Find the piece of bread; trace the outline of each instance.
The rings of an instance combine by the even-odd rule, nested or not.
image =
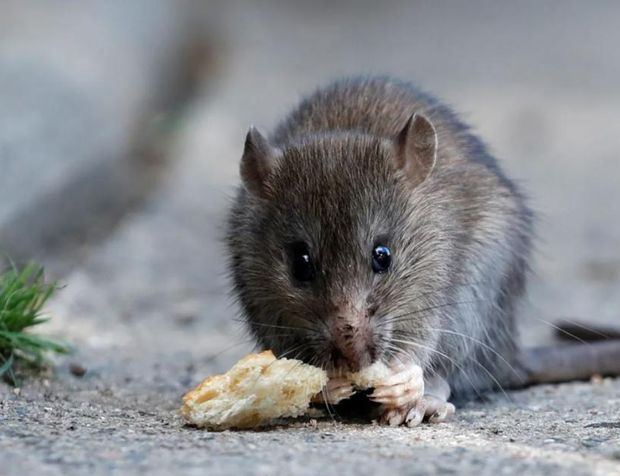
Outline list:
[[[358,372],[348,374],[346,379],[350,380],[357,389],[363,390],[380,386],[383,381],[393,373],[382,361],[378,361],[373,364],[365,368]]]
[[[209,377],[183,397],[184,403],[181,412],[188,422],[197,426],[215,430],[223,430],[231,428],[244,429],[267,425],[277,418],[301,416],[305,413],[313,396],[320,392],[327,382],[327,373],[321,369],[293,359],[276,359],[271,350],[248,355],[235,364],[226,374]]]

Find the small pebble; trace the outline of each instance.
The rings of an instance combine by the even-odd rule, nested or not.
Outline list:
[[[596,384],[598,385],[602,384],[604,380],[602,376],[599,374],[594,374],[593,376],[592,374],[590,381],[592,384]]]
[[[82,378],[86,373],[87,369],[81,365],[77,363],[70,363],[69,365],[69,369],[70,373],[76,377]]]

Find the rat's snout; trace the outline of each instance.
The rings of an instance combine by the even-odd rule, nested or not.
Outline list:
[[[329,325],[332,341],[331,360],[335,369],[355,372],[373,363],[377,357],[377,352],[370,323],[370,317],[367,311],[351,306],[338,306],[329,319]]]

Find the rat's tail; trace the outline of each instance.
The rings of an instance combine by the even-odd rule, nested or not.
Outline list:
[[[592,342],[604,340],[611,340],[620,339],[620,329],[610,327],[586,325],[578,321],[570,320],[565,320],[558,322],[555,326],[555,337],[564,341],[579,342]]]
[[[620,340],[610,340],[590,343],[583,343],[525,349],[521,354],[520,363],[525,373],[525,380],[524,385],[532,385],[544,383],[553,383],[577,380],[586,380],[595,375],[608,376],[620,376]]]
[[[519,362],[524,374],[524,379],[519,386],[523,386],[547,383],[554,383],[578,380],[586,380],[595,375],[606,376],[620,376],[620,330],[608,328],[595,328],[570,321],[560,323],[556,326],[557,336],[565,340],[572,340],[571,344],[525,349],[521,352]]]

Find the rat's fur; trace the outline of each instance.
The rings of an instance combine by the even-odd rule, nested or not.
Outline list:
[[[352,368],[367,365],[376,359],[411,360],[421,365],[427,375],[435,372],[446,378],[456,396],[480,391],[514,379],[516,351],[515,309],[524,291],[532,237],[532,214],[517,186],[505,176],[495,159],[451,110],[412,85],[384,77],[340,80],[308,97],[281,123],[269,140],[274,152],[273,163],[264,179],[264,195],[241,185],[230,215],[227,240],[235,291],[242,305],[249,328],[262,347],[328,368],[345,365],[338,350],[356,344],[357,361],[348,364]],[[413,185],[396,165],[394,141],[414,112],[426,116],[437,131],[438,144],[436,165],[424,181]],[[308,243],[317,267],[316,279],[308,283],[294,283],[286,247],[297,240]],[[371,250],[378,242],[391,247],[393,263],[387,274],[374,274],[371,268]],[[352,333],[332,331],[338,319],[353,320]]]

